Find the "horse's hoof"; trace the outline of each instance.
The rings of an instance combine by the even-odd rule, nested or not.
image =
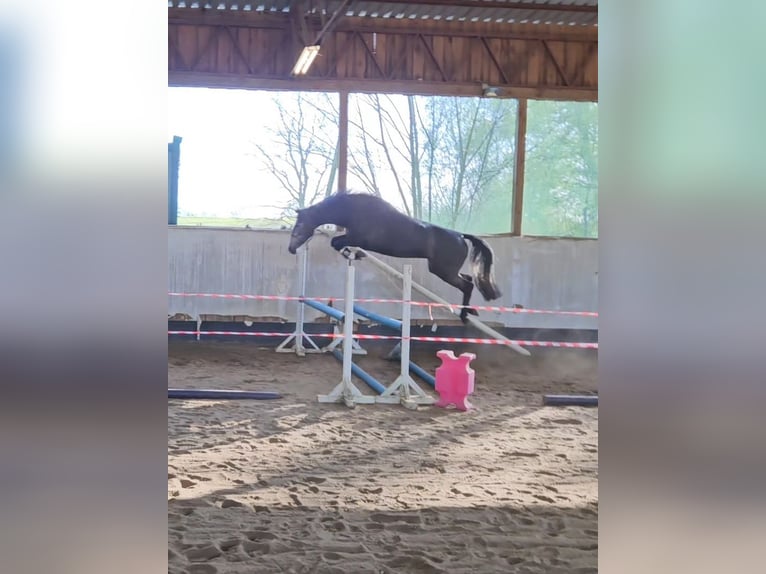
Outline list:
[[[357,250],[353,249],[349,246],[345,246],[340,249],[339,252],[344,258],[351,260],[359,260],[365,257],[367,255]]]
[[[473,308],[467,307],[462,307],[460,315],[460,319],[464,324],[468,324],[468,322],[467,315],[471,315],[478,316],[478,312]]]
[[[339,251],[340,254],[347,259],[351,260],[355,259],[354,254],[351,249],[347,246],[346,247],[342,247]]]

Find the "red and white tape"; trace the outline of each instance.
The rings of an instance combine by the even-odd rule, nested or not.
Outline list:
[[[196,293],[168,292],[168,296],[229,299],[301,301],[307,298],[321,302],[330,300],[339,302],[343,302],[343,297],[310,297],[266,295],[221,294],[211,293]],[[599,317],[598,312],[575,311],[545,310],[497,306],[472,305],[471,307],[477,310],[493,312],[506,312],[520,314],[547,314],[594,317]],[[361,303],[380,303],[403,304],[404,300],[381,298],[356,298],[355,301]],[[412,306],[428,307],[460,308],[457,304],[450,305],[441,303],[418,301],[411,301]]]
[[[435,342],[504,345],[514,344],[525,347],[543,347],[589,349],[598,349],[598,343],[559,342],[551,341],[506,340],[471,338],[449,337],[413,336],[408,339],[412,341]],[[279,332],[217,331],[169,330],[167,335],[183,335],[200,336],[204,335],[217,336],[284,337],[291,333]],[[362,334],[355,334],[354,338],[362,340],[401,340],[402,336]],[[323,337],[328,338],[342,338],[343,334],[325,333],[306,335],[315,338]]]
[[[168,296],[183,297],[215,298],[226,299],[268,300],[278,300],[299,301],[304,299],[307,297],[293,296],[263,295],[224,294],[212,293],[195,293],[173,292],[168,292]]]

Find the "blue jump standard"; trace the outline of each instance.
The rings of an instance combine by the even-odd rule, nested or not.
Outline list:
[[[543,404],[550,406],[598,406],[598,395],[543,395]]]
[[[207,399],[262,400],[269,400],[283,398],[281,394],[274,392],[258,391],[215,390],[205,389],[178,389],[168,388],[168,399]]]

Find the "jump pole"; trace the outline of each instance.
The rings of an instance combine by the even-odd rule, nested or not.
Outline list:
[[[339,323],[345,322],[345,313],[328,305],[312,299],[303,299],[301,303],[321,312],[327,315]],[[323,352],[335,352],[337,346],[343,343],[343,337],[337,337],[329,344],[319,350]],[[352,340],[353,354],[367,355],[367,351],[361,347],[356,339]],[[336,325],[334,325],[334,333],[339,335]]]
[[[486,325],[472,315],[468,314],[466,319],[476,328],[497,340],[505,342],[507,346],[511,348],[518,353],[526,356],[530,356],[530,352],[522,347],[514,343],[497,331]],[[404,276],[392,267],[376,257],[359,248],[355,248],[347,247],[348,250],[360,253],[365,258],[382,270],[403,280]],[[456,305],[452,304],[426,288],[412,281],[412,287],[430,299],[434,301],[448,306],[452,313],[459,315],[459,312],[455,310]]]
[[[343,323],[343,366],[341,382],[327,395],[317,395],[318,403],[337,403],[342,402],[352,409],[357,404],[372,404],[376,402],[376,397],[364,395],[352,382],[353,329],[353,313],[355,270],[351,260],[347,261],[345,299],[345,319]]]
[[[352,362],[352,374],[364,381],[372,390],[379,394],[385,391],[385,387],[373,377],[356,364]],[[337,349],[331,352],[335,358],[342,363],[343,361],[343,354]]]
[[[377,322],[401,334],[402,332],[402,322],[370,311],[357,305],[354,305],[354,312],[357,314]],[[420,367],[411,361],[409,363],[409,370],[418,376],[431,386],[435,386],[435,378]],[[396,359],[401,359],[401,340],[394,349],[398,351]],[[394,350],[388,354],[393,356]]]
[[[262,391],[219,390],[215,389],[188,389],[168,388],[168,399],[217,400],[270,400],[282,398],[282,395],[276,392]]]
[[[543,404],[547,406],[598,406],[598,395],[543,395]]]
[[[411,309],[412,265],[404,265],[403,284],[403,305],[401,327],[401,344],[400,373],[397,379],[379,396],[375,398],[377,402],[391,404],[400,403],[407,408],[416,409],[419,404],[431,404],[435,402],[434,398],[425,393],[421,387],[413,380],[409,373],[410,365],[410,343]]]

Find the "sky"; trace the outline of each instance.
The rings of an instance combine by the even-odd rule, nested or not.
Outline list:
[[[261,217],[277,218],[282,210],[277,205],[286,203],[289,197],[276,180],[265,171],[257,156],[258,151],[253,142],[259,142],[267,148],[271,139],[267,129],[276,125],[277,115],[272,103],[278,92],[243,90],[169,87],[169,106],[168,143],[175,136],[181,136],[179,179],[179,215],[256,218]],[[385,173],[381,173],[382,193],[387,199],[398,200],[393,183]],[[353,177],[349,175],[349,186],[354,189]]]
[[[280,210],[267,207],[284,195],[276,184],[261,171],[253,142],[264,132],[263,109],[268,107],[273,93],[244,90],[193,88],[169,88],[169,111],[168,142],[175,136],[182,137],[179,174],[179,210],[181,214],[192,213],[196,215],[256,217],[277,217]]]

